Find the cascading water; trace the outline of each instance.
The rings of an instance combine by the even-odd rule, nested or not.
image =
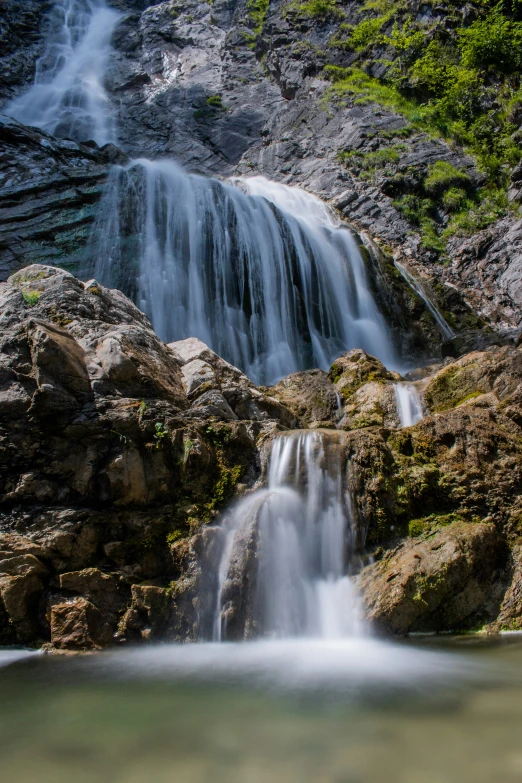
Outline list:
[[[424,418],[425,411],[422,399],[416,387],[412,384],[402,382],[394,385],[395,396],[400,425],[402,427],[412,426]]]
[[[444,339],[447,340],[454,338],[456,335],[433,302],[427,294],[422,285],[404,266],[395,260],[395,266],[405,280],[408,284],[422,300],[432,315],[437,324]]]
[[[271,383],[292,372],[314,367],[327,369],[336,355],[359,346],[391,366],[397,363],[385,321],[371,293],[364,263],[353,235],[320,200],[300,190],[273,183],[261,177],[225,183],[189,174],[171,161],[136,160],[128,168],[114,168],[95,226],[93,256],[98,259],[94,275],[103,283],[124,289],[150,317],[158,334],[166,341],[196,336],[258,383]]]
[[[38,127],[54,136],[79,141],[93,140],[100,145],[115,141],[115,130],[107,95],[104,88],[104,78],[110,54],[110,43],[113,31],[120,16],[118,12],[107,7],[103,0],[58,0],[53,7],[48,22],[44,54],[37,60],[34,84],[27,92],[9,103],[2,111],[26,125]]]
[[[340,638],[357,634],[361,629],[357,603],[349,571],[361,532],[355,522],[347,480],[342,433],[309,431],[279,435],[273,442],[269,463],[267,487],[248,496],[235,505],[225,518],[222,528],[224,539],[218,575],[218,587],[212,633],[215,640],[251,637],[289,638],[294,637]]]

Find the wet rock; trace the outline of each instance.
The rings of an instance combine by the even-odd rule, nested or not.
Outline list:
[[[344,400],[348,400],[363,384],[373,382],[382,383],[400,380],[400,376],[387,370],[379,360],[360,349],[354,349],[336,359],[329,371],[328,376]]]
[[[509,567],[506,577],[507,586],[498,615],[494,621],[488,628],[489,632],[510,631],[522,631],[522,548],[520,544],[516,544],[511,551]]]
[[[111,630],[102,613],[90,602],[84,598],[79,597],[52,606],[50,613],[50,638],[52,645],[58,649],[77,650],[93,650],[102,648],[108,645],[112,638]]]
[[[407,540],[381,560],[363,570],[358,580],[366,615],[371,626],[382,633],[401,634],[416,631],[449,631],[481,624],[496,613],[501,593],[496,584],[505,556],[493,525],[482,523],[455,523],[421,540]]]
[[[31,263],[59,263],[77,270],[83,262],[83,252],[88,240],[96,208],[108,170],[113,163],[124,161],[124,155],[118,151],[116,160],[112,149],[101,150],[96,147],[64,140],[58,140],[39,130],[25,127],[13,119],[0,115],[0,134],[2,169],[0,176],[0,280],[5,280],[12,272]]]
[[[38,631],[37,614],[38,606],[49,572],[41,558],[49,555],[45,549],[24,537],[8,533],[0,535],[0,643],[25,643],[33,640]]]
[[[167,636],[172,606],[170,590],[153,585],[134,585],[131,589],[132,595],[131,604],[122,619],[119,630],[119,635],[127,640],[142,641],[158,640]]]
[[[341,402],[338,392],[328,377],[328,374],[320,370],[311,370],[302,372],[293,373],[283,379],[275,386],[267,389],[267,393],[274,397],[290,409],[301,423],[310,427],[330,427],[335,425],[341,414]]]
[[[344,414],[339,426],[348,430],[371,426],[376,426],[392,428],[399,425],[395,392],[392,384],[379,381],[372,381],[361,386],[350,396],[344,407]]]
[[[471,403],[483,395],[492,394],[500,402],[508,399],[519,389],[522,382],[522,350],[506,347],[496,351],[471,353],[437,372],[429,381],[425,390],[425,397],[428,407],[437,413],[464,403]]]

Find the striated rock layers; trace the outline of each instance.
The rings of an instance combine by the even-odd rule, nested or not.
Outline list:
[[[289,376],[272,388],[258,388],[196,338],[166,345],[158,339],[145,316],[120,292],[103,288],[93,280],[84,284],[65,271],[39,265],[20,270],[0,290],[0,644],[47,644],[66,649],[93,649],[124,641],[199,638],[198,618],[205,609],[202,586],[208,577],[218,513],[234,497],[262,481],[269,440],[279,431],[317,426],[344,430],[341,441],[358,528],[367,534],[359,585],[370,624],[386,633],[474,628],[520,628],[522,621],[522,349],[507,347],[472,353],[415,382],[422,391],[429,414],[415,426],[400,430],[392,389],[399,378],[359,349],[339,357],[327,374],[316,370]]]

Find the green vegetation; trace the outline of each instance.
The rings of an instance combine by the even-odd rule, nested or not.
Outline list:
[[[214,108],[225,111],[226,109],[222,101],[222,98],[220,94],[216,94],[208,97],[206,101],[207,105]]]
[[[159,449],[162,445],[164,439],[168,436],[169,432],[167,428],[164,423],[160,422],[156,422],[155,427],[155,431],[153,437],[155,441],[156,448]]]
[[[236,465],[232,467],[226,466],[222,460],[219,464],[219,475],[212,489],[212,498],[207,508],[212,511],[223,507],[227,501],[231,498],[243,470],[241,465]]]
[[[342,44],[352,49],[357,52],[362,52],[370,45],[379,43],[382,39],[380,32],[383,26],[390,19],[390,11],[388,14],[377,17],[365,19],[356,26],[352,28],[346,41]]]
[[[205,106],[197,109],[194,111],[193,116],[196,121],[208,119],[215,119],[218,111],[224,112],[228,109],[223,103],[221,94],[216,94],[208,97],[205,102]]]
[[[194,440],[187,438],[184,443],[183,450],[182,465],[184,471],[194,445]]]
[[[306,19],[320,19],[325,20],[329,18],[342,17],[342,12],[337,6],[334,0],[308,0],[305,2],[300,2],[293,0],[286,8],[284,12],[284,17],[291,13],[301,18]]]
[[[233,432],[229,425],[225,424],[211,424],[206,428],[205,432],[208,439],[214,446],[219,447],[229,443],[233,437]]]
[[[522,66],[522,3],[516,0],[511,5],[482,0],[474,4],[471,23],[464,25],[454,6],[445,0],[437,10],[446,20],[426,24],[411,17],[403,0],[373,0],[360,7],[364,18],[354,27],[342,23],[330,41],[330,46],[359,54],[359,63],[348,68],[332,65],[325,66],[325,73],[332,82],[331,96],[340,101],[349,96],[355,104],[376,103],[402,115],[408,122],[407,128],[394,132],[380,132],[381,139],[393,138],[393,133],[408,135],[413,131],[422,131],[462,148],[476,159],[478,168],[484,175],[484,184],[475,190],[468,174],[443,161],[436,163],[418,187],[407,192],[396,190],[397,205],[406,217],[419,227],[426,247],[443,252],[446,240],[455,234],[464,235],[480,230],[512,209],[506,194],[510,171],[522,158],[521,138],[522,92],[520,73]],[[358,162],[361,173],[394,163],[389,157],[366,164],[357,153],[341,152],[341,160],[351,168]],[[371,64],[378,64],[383,75],[376,79],[366,72]],[[450,216],[445,226],[440,218],[441,211]]]
[[[270,0],[247,0],[247,6],[248,16],[253,28],[255,35],[253,41],[258,36],[262,29],[270,3]]]
[[[189,530],[183,530],[177,529],[170,532],[166,535],[166,540],[168,544],[173,544],[180,540],[187,537],[189,534]]]
[[[110,432],[114,434],[118,437],[120,441],[123,445],[127,444],[128,441],[129,443],[129,438],[125,434],[121,433],[118,431],[111,429]]]
[[[30,307],[37,305],[40,297],[43,292],[39,290],[35,290],[31,291],[23,291],[22,294],[24,300],[26,304]]]
[[[424,181],[424,189],[433,196],[440,196],[450,189],[455,188],[462,188],[470,186],[470,178],[467,173],[456,168],[448,162],[440,160],[436,162],[429,167],[428,174]]]
[[[408,524],[408,535],[411,537],[418,537],[427,533],[432,533],[437,529],[441,527],[445,527],[456,522],[465,522],[470,520],[463,517],[462,514],[453,512],[442,514],[432,514],[426,517],[410,520]],[[475,522],[480,520],[474,516],[471,521]]]

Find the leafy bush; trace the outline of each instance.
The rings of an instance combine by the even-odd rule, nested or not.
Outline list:
[[[218,109],[225,110],[225,107],[222,101],[222,98],[220,94],[216,94],[208,97],[206,101],[207,105]]]
[[[408,194],[394,201],[393,204],[403,215],[408,221],[414,225],[420,226],[422,222],[431,217],[435,210],[435,204],[431,199],[422,197],[415,194]]]
[[[447,212],[455,212],[465,204],[468,195],[464,189],[456,187],[451,187],[442,195],[442,203]]]
[[[247,7],[248,15],[253,25],[254,32],[257,34],[261,32],[269,6],[270,0],[247,0]]]
[[[519,69],[522,65],[522,24],[511,20],[505,17],[498,6],[486,18],[475,21],[470,27],[461,29],[458,32],[463,68],[479,68],[490,67],[502,73],[510,73]]]
[[[352,29],[346,43],[357,52],[362,52],[368,45],[378,43],[382,38],[380,32],[385,22],[388,21],[390,14],[379,16],[380,17],[366,19],[362,21]]]
[[[468,174],[456,168],[447,161],[438,160],[428,168],[428,173],[424,181],[424,188],[430,194],[436,196],[441,196],[446,191],[451,188],[461,188],[468,187],[471,183],[470,178]]]
[[[157,422],[155,425],[155,431],[153,437],[156,443],[156,448],[160,448],[162,444],[164,439],[168,436],[169,432],[165,424],[161,422]]]
[[[355,67],[331,69],[326,72],[334,83],[334,92],[354,95],[354,103],[375,102],[402,114],[416,128],[427,130],[430,134],[454,141],[476,156],[480,167],[486,172],[490,183],[505,185],[508,179],[506,167],[515,165],[522,158],[522,150],[513,135],[522,118],[522,91],[519,84],[519,72],[522,68],[522,23],[509,17],[517,11],[506,1],[505,8],[491,0],[481,0],[477,9],[479,18],[467,27],[458,27],[459,17],[445,6],[447,16],[457,23],[456,29],[423,25],[402,13],[403,7],[388,0],[374,0],[363,7],[377,15],[366,19],[350,31],[348,41],[356,51],[364,51],[371,63],[370,47],[387,44],[393,57],[382,58],[381,48],[376,52],[374,61],[386,65],[385,74],[378,79]],[[396,14],[391,35],[381,34],[383,25]]]
[[[505,191],[501,189],[485,189],[479,193],[477,202],[466,201],[466,208],[453,216],[442,235],[443,239],[447,239],[453,236],[465,236],[470,235],[490,225],[504,215],[511,208]]]
[[[303,3],[293,2],[288,6],[284,15],[286,16],[289,12],[293,12],[303,18],[310,18],[325,19],[333,17],[339,17],[343,15],[333,0],[309,0]]]

